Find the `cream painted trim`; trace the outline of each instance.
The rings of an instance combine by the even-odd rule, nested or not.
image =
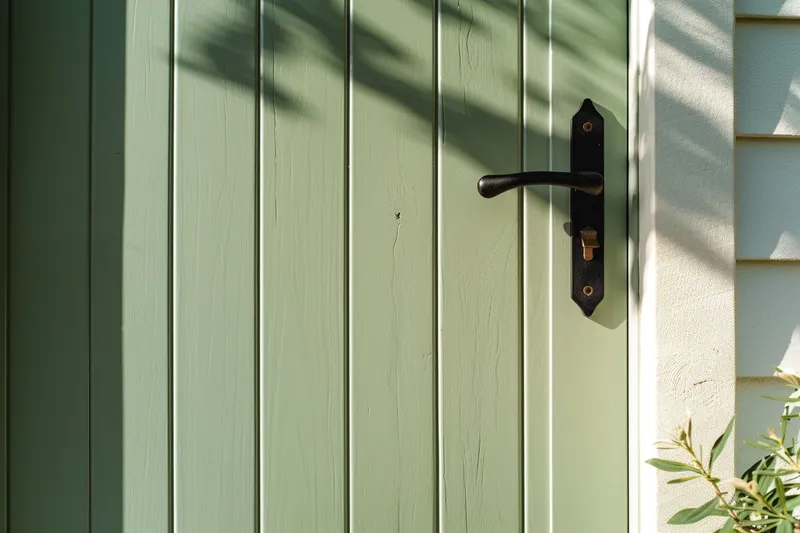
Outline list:
[[[655,486],[655,474],[642,468],[649,448],[653,431],[645,422],[654,418],[655,400],[647,395],[649,390],[640,388],[644,376],[652,374],[652,368],[640,356],[641,320],[644,310],[641,290],[644,279],[643,259],[647,254],[647,242],[641,239],[642,213],[648,213],[650,202],[647,180],[642,184],[642,175],[652,178],[651,161],[641,156],[649,153],[641,147],[647,138],[645,134],[652,123],[651,113],[641,111],[652,105],[652,32],[654,17],[653,0],[631,0],[629,15],[629,115],[628,119],[629,153],[629,255],[628,259],[629,277],[629,347],[628,351],[629,401],[629,533],[644,533],[644,525],[655,523],[657,499],[651,488]]]
[[[664,523],[678,509],[701,504],[703,495],[665,485],[667,478],[642,462],[658,454],[652,443],[684,418],[687,410],[694,412],[696,440],[701,440],[707,450],[735,410],[734,282],[736,262],[734,244],[734,165],[733,36],[735,18],[733,2],[722,0],[631,0],[630,29],[630,172],[634,202],[631,211],[631,278],[640,280],[631,290],[629,435],[630,441],[630,533],[653,533],[674,530]],[[717,466],[717,475],[725,480],[733,475],[733,448],[730,444]],[[685,533],[713,530],[707,522],[680,529]]]

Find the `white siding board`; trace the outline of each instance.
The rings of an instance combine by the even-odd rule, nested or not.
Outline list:
[[[743,441],[750,440],[758,440],[758,434],[765,434],[768,427],[772,427],[777,431],[779,427],[783,403],[764,398],[765,395],[781,397],[786,396],[788,390],[781,380],[774,378],[762,379],[740,379],[737,383],[737,410],[736,433],[737,437],[734,441],[736,471],[739,475],[745,471],[763,456],[763,451],[747,445]],[[794,419],[787,428],[787,434],[791,437],[797,436],[800,425],[800,421]]]
[[[735,89],[736,129],[738,134],[761,134],[800,135],[800,52],[800,24],[776,24],[768,22],[738,22],[735,40]]]
[[[771,376],[775,366],[785,366],[800,370],[800,263],[774,263],[770,264],[739,264],[737,270],[736,297],[737,301],[736,324],[737,340],[737,376]]]
[[[737,145],[736,162],[736,194],[737,198],[736,223],[737,257],[752,259],[800,259],[800,210],[797,205],[800,198],[800,181],[797,170],[800,166],[800,142],[781,140],[740,140]]]
[[[800,0],[738,0],[736,3],[737,14],[745,14],[767,16],[800,16]]]

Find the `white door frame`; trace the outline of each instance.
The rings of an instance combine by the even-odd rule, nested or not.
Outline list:
[[[700,504],[690,492],[665,486],[666,478],[642,462],[657,453],[652,443],[683,420],[688,410],[692,411],[696,436],[708,449],[735,411],[734,283],[735,279],[734,207],[734,129],[733,70],[735,7],[731,0],[630,0],[630,118],[629,122],[631,194],[630,273],[631,284],[630,299],[629,433],[630,437],[630,533],[650,533],[666,530],[663,524],[678,509]],[[733,446],[729,446],[715,468],[723,479],[734,474]],[[708,531],[710,525],[703,523],[683,531]]]

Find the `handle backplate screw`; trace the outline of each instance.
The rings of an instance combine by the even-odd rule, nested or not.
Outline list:
[[[591,132],[593,129],[593,123],[588,121],[584,123],[582,127],[583,131],[587,133]]]

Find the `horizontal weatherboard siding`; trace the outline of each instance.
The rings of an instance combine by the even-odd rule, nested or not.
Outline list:
[[[800,16],[800,0],[736,0],[736,11],[738,15],[784,16],[782,17]]]
[[[738,0],[735,53],[736,191],[736,369],[737,411],[735,460],[737,474],[749,468],[762,455],[758,450],[744,444],[744,440],[756,438],[771,426],[777,426],[783,404],[763,398],[764,395],[785,396],[787,389],[773,375],[775,365],[800,369],[800,212],[797,207],[800,191],[797,170],[800,160],[800,98],[796,88],[800,75],[800,0]],[[794,422],[790,435],[798,430]]]
[[[737,25],[735,40],[735,71],[736,131],[740,134],[761,134],[800,135],[800,95],[796,88],[800,78],[800,23],[776,24],[761,22],[740,21]]]
[[[737,374],[742,377],[772,376],[774,366],[785,365],[800,370],[800,263],[773,263],[769,264],[737,264],[736,296],[737,302],[736,312]]]
[[[768,427],[774,427],[777,431],[784,403],[766,398],[763,396],[785,397],[789,390],[783,381],[776,378],[740,378],[737,382],[737,392],[736,397],[737,413],[736,436],[734,442],[736,471],[739,475],[763,457],[764,451],[745,444],[744,440],[758,440],[758,434],[766,434]],[[787,435],[792,436],[797,435],[800,428],[800,420],[795,419],[788,425]]]
[[[800,181],[796,170],[800,167],[800,140],[738,140],[736,152],[736,246],[738,259],[753,259],[800,260]]]

